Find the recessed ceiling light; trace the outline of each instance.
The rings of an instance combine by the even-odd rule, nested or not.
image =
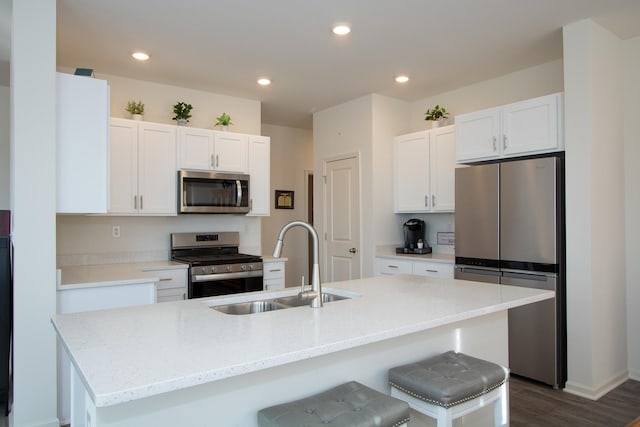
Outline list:
[[[133,54],[132,52],[132,57],[140,61],[145,61],[149,59],[150,57],[150,55],[144,52],[134,52]]]
[[[341,36],[349,34],[351,30],[349,26],[344,24],[340,24],[333,27],[332,32],[337,35]]]
[[[400,75],[395,78],[395,80],[396,82],[401,83],[405,83],[409,81],[409,77],[405,75]]]
[[[257,83],[262,86],[266,86],[271,84],[271,83],[270,79],[266,78],[261,78],[257,80]]]

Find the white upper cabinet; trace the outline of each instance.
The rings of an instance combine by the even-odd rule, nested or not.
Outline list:
[[[433,212],[450,212],[454,210],[455,131],[453,126],[446,127],[399,136],[395,140],[395,212],[400,213]]]
[[[456,161],[462,163],[541,153],[559,151],[563,149],[562,126],[562,108],[563,99],[562,92],[490,109],[456,116]]]
[[[496,108],[461,115],[455,117],[456,131],[456,161],[461,162],[466,160],[479,159],[489,159],[498,158],[500,155],[498,140],[500,132],[500,110]]]
[[[57,73],[56,122],[56,141],[57,201],[56,208],[58,213],[106,213],[108,202],[108,159],[109,153],[108,134],[109,112],[109,88],[106,81],[87,77],[61,73]]]
[[[430,133],[430,157],[431,181],[431,211],[439,212],[441,211],[450,212],[455,210],[455,132],[455,126],[446,126],[448,127],[434,129]]]
[[[215,163],[214,170],[219,171],[243,173],[248,173],[248,135],[235,133],[214,131],[214,151]]]
[[[213,170],[214,166],[214,133],[210,130],[191,128],[184,126],[178,126],[178,133],[179,167],[181,169],[206,170]]]
[[[116,215],[177,215],[176,188],[177,184],[176,139],[176,126],[112,118],[110,126],[110,199],[109,213]]]
[[[248,142],[249,136],[244,134],[183,127],[178,127],[179,169],[183,169],[241,173],[248,174]]]
[[[263,136],[249,136],[249,146],[248,151],[250,183],[250,212],[246,215],[251,216],[270,216],[270,138]]]

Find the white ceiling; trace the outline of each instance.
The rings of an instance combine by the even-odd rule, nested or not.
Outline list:
[[[624,39],[640,35],[640,0],[457,0],[446,2],[431,0],[326,0],[318,1],[290,0],[235,0],[223,2],[216,0],[58,0],[58,66],[94,68],[97,77],[104,73],[255,99],[262,101],[262,122],[309,129],[313,112],[371,93],[377,93],[411,101],[560,58],[562,54],[561,27],[566,24],[591,16]],[[339,22],[351,23],[353,33],[340,40],[329,31],[332,25]],[[129,54],[136,49],[148,50],[153,58],[146,63],[133,62]],[[402,87],[394,82],[394,77],[402,72],[412,79]],[[257,86],[256,79],[268,76],[274,82],[267,88]],[[5,38],[7,25],[0,22],[0,37]],[[4,8],[11,0],[0,0],[0,9]],[[4,49],[4,40],[0,45],[0,56]]]

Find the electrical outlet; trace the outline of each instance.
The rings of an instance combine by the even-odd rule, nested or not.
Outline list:
[[[113,226],[112,229],[112,237],[115,238],[119,238],[121,234],[120,227],[121,226]]]

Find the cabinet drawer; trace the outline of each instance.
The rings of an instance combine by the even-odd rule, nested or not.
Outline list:
[[[278,278],[274,279],[265,279],[263,280],[264,290],[269,290],[284,289],[285,287],[283,278]]]
[[[285,272],[285,267],[284,262],[271,262],[267,263],[263,263],[263,276],[265,280],[272,279],[280,278],[284,278]]]
[[[163,289],[157,291],[157,302],[159,303],[163,302],[176,301],[180,301],[186,299],[186,287],[181,287],[183,288]]]
[[[445,263],[421,262],[413,262],[413,274],[416,275],[436,277],[445,278],[453,278],[453,265]]]
[[[377,270],[379,275],[411,274],[412,274],[412,261],[403,260],[397,259],[399,260],[381,258],[377,258]]]
[[[187,269],[181,269],[177,270],[151,270],[161,279],[157,284],[157,289],[159,290],[177,288],[185,288],[187,285]]]

